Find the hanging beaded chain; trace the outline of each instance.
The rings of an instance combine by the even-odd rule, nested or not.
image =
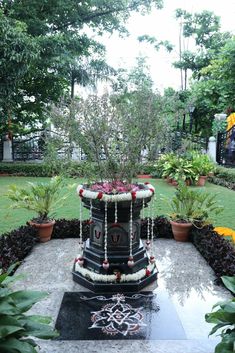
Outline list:
[[[130,242],[130,257],[132,257],[132,244],[133,228],[133,213],[132,206],[132,202],[131,200],[130,209],[130,219],[129,226]]]
[[[79,240],[79,250],[82,250],[83,241],[82,228],[82,209],[83,205],[82,207],[82,201],[80,197],[80,211],[79,209],[80,213],[79,217],[80,219],[80,225]]]
[[[146,249],[149,250],[150,250],[150,244],[151,246],[150,237],[150,206],[148,206],[148,210],[147,221],[147,234]]]
[[[93,222],[92,219],[92,210],[93,208],[92,199],[90,199],[90,219],[89,223],[91,224]]]
[[[131,200],[130,207],[130,215],[129,228],[130,250],[129,254],[128,265],[129,267],[133,267],[134,266],[134,262],[132,254],[133,235],[133,205]]]
[[[145,204],[144,199],[143,197],[142,208],[142,219],[144,219],[145,215],[144,208],[145,210]]]
[[[117,208],[117,201],[115,201],[115,218],[114,222],[116,225],[118,221]]]
[[[79,266],[81,266],[82,267],[84,263],[84,259],[82,255],[83,243],[82,237],[83,239],[82,232],[82,201],[80,197],[80,201],[79,216],[80,221],[79,238],[79,242],[78,240],[79,246],[79,250],[80,254],[79,255],[75,260],[75,262],[79,264]]]
[[[107,254],[107,237],[108,233],[107,216],[107,200],[105,203],[105,226],[104,243],[104,255],[103,268],[107,270],[109,268],[109,264]]]
[[[154,218],[153,214],[154,206],[153,208],[154,202],[154,195],[153,197],[150,205],[151,209],[151,245],[153,246],[154,228]]]
[[[155,258],[153,254],[153,246],[154,230],[154,214],[153,216],[154,210],[154,194],[153,196],[150,204],[151,210],[151,250],[150,263],[154,263],[155,262]]]

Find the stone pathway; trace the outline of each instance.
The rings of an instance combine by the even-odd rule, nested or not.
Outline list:
[[[181,243],[165,239],[159,239],[154,241],[154,248],[159,274],[158,287],[147,288],[147,290],[154,290],[157,294],[161,293],[168,296],[176,310],[186,334],[187,340],[153,340],[149,341],[135,340],[75,341],[39,341],[40,353],[128,353],[133,352],[138,353],[142,352],[155,353],[213,353],[215,345],[218,341],[217,337],[208,339],[208,334],[212,326],[204,321],[205,313],[210,312],[212,307],[216,302],[230,298],[230,293],[226,290],[213,284],[215,277],[212,270],[191,243]],[[24,273],[27,277],[22,281],[17,283],[16,288],[49,291],[49,297],[34,306],[33,313],[52,316],[54,323],[56,319],[64,292],[88,291],[72,280],[71,270],[73,261],[77,254],[77,242],[74,238],[65,240],[54,240],[44,244],[38,244],[17,271],[17,273]]]

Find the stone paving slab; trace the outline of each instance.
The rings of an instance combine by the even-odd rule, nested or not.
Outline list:
[[[144,352],[153,353],[212,353],[219,339],[213,338],[208,339],[208,334],[212,326],[204,321],[205,313],[210,312],[213,305],[220,300],[230,299],[231,295],[225,288],[216,286],[213,282],[215,278],[213,271],[191,243],[180,243],[173,240],[159,239],[154,241],[154,251],[159,271],[158,287],[150,286],[145,290],[152,290],[158,294],[165,295],[173,303],[186,334],[187,340],[166,340],[144,341],[135,340],[125,341],[46,341],[38,340],[41,347],[40,353],[97,353],[129,353],[135,351],[135,353]],[[52,316],[54,324],[57,317],[64,292],[84,291],[83,287],[73,282],[71,272],[73,261],[77,254],[77,240],[73,239],[53,240],[47,243],[37,245],[16,272],[26,274],[25,279],[14,286],[18,289],[27,289],[49,291],[49,297],[36,304],[32,310],[33,313]]]

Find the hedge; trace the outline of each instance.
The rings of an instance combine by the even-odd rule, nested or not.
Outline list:
[[[20,176],[43,177],[49,177],[53,175],[60,174],[62,170],[62,172],[66,171],[67,176],[74,177],[83,177],[86,170],[89,166],[87,162],[76,162],[72,161],[61,165],[59,162],[57,167],[55,164],[53,167],[49,166],[42,162],[38,163],[34,163],[16,162],[6,163],[0,162],[0,174],[6,174],[16,176]],[[139,167],[137,174],[147,174],[153,175],[156,171],[156,167],[152,164],[144,164]]]
[[[72,177],[76,176],[77,177],[82,177],[84,174],[84,170],[86,167],[86,162],[80,162],[82,163],[74,162],[70,162],[62,166],[58,164],[58,166],[53,166],[53,170],[50,166],[48,166],[44,163],[28,163],[18,162],[6,163],[0,162],[0,174],[6,174],[14,176],[20,176],[43,177],[49,177],[60,174],[62,172],[66,172],[67,175]]]
[[[217,166],[214,175],[215,176],[209,177],[208,181],[217,185],[223,186],[232,190],[235,190],[235,169],[222,167],[223,166]]]

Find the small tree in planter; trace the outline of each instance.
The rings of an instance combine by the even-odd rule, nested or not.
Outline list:
[[[6,195],[12,202],[11,208],[21,208],[29,210],[34,212],[38,215],[30,221],[29,220],[29,224],[38,229],[39,238],[41,242],[45,242],[50,240],[53,229],[55,222],[53,218],[55,210],[62,206],[63,202],[68,196],[68,194],[62,194],[62,189],[64,185],[64,181],[61,177],[58,176],[51,178],[49,182],[28,183],[28,187],[22,188],[18,187],[15,185],[11,185]]]
[[[136,174],[142,147],[139,142],[140,130],[134,127],[134,119],[129,108],[129,102],[105,95],[101,97],[91,96],[84,100],[79,100],[73,107],[74,116],[80,128],[76,131],[79,144],[86,156],[87,161],[92,167],[94,174],[89,182],[78,186],[77,191],[80,197],[80,220],[82,220],[82,205],[90,210],[90,239],[84,245],[84,249],[81,243],[80,253],[75,260],[73,272],[74,280],[95,291],[135,291],[140,289],[156,279],[157,271],[154,258],[150,247],[153,236],[153,228],[149,220],[147,244],[145,249],[140,238],[140,213],[152,199],[154,194],[154,188],[149,184],[132,183],[132,179]],[[82,239],[82,227],[80,227],[80,243]],[[151,253],[146,254],[146,247]]]

